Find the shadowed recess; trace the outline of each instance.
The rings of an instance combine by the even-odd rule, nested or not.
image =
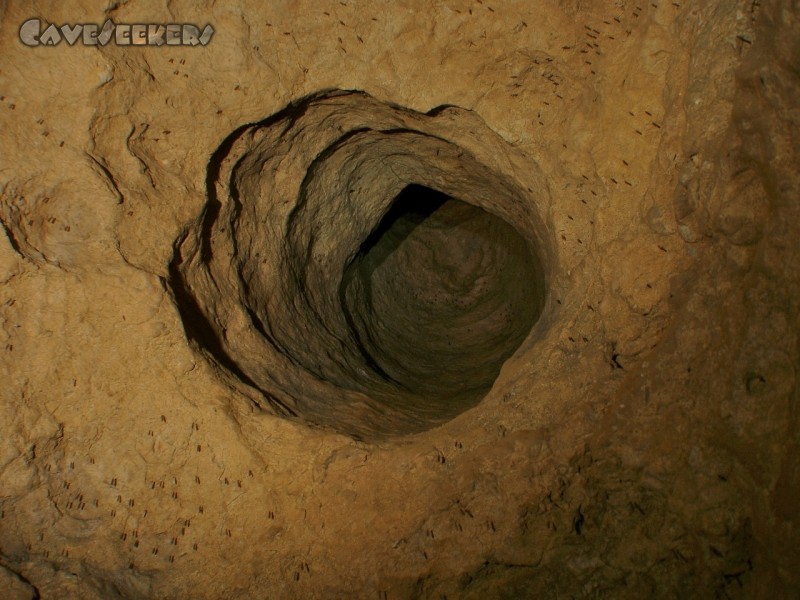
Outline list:
[[[363,93],[331,91],[305,98],[261,122],[236,129],[213,156],[208,169],[208,202],[192,230],[176,242],[170,280],[191,343],[219,368],[220,375],[270,412],[361,438],[411,434],[439,425],[478,404],[494,384],[504,363],[530,334],[545,307],[547,274],[550,270],[548,229],[534,210],[536,199],[547,200],[547,186],[534,180],[521,187],[511,175],[491,167],[500,153],[514,152],[472,112],[449,106],[423,114],[380,102]],[[535,166],[517,156],[527,175],[539,173]],[[459,144],[466,134],[469,151]]]
[[[456,413],[480,399],[492,385],[504,361],[529,333],[539,313],[536,262],[525,240],[506,222],[484,210],[424,186],[412,184],[403,189],[381,221],[366,239],[354,260],[346,267],[342,290],[344,310],[371,366],[397,386],[396,402],[408,402],[415,396],[420,407],[446,414]]]

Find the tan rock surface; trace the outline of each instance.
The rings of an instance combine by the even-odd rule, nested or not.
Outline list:
[[[0,3],[0,353],[0,597],[19,598],[773,598],[800,594],[798,426],[800,177],[798,173],[800,14],[794,2],[490,2],[131,2]],[[18,27],[31,16],[51,23],[211,23],[217,32],[205,47],[25,47]],[[425,208],[405,212],[382,242],[364,245],[397,195],[412,183],[455,197],[424,220]]]

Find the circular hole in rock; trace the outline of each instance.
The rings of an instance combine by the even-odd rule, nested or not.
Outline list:
[[[491,213],[427,187],[413,183],[402,190],[376,228],[361,245],[358,254],[345,269],[342,287],[342,307],[368,364],[396,389],[388,401],[438,420],[456,415],[479,400],[491,387],[504,361],[514,352],[536,321],[540,307],[533,299],[539,297],[541,279],[529,245],[513,227]]]
[[[208,201],[196,221],[177,242],[169,279],[190,342],[216,366],[225,380],[271,412],[361,438],[415,433],[442,423],[477,404],[492,387],[503,365],[541,320],[552,259],[550,230],[535,207],[550,198],[536,166],[493,132],[472,112],[448,106],[423,114],[380,102],[364,93],[335,91],[309,96],[264,121],[237,129],[223,143],[208,163]]]

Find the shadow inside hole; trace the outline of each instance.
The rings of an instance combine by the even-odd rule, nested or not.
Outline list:
[[[489,212],[425,186],[413,184],[403,189],[375,229],[364,240],[357,255],[345,269],[340,294],[344,314],[368,367],[378,374],[392,391],[376,394],[399,408],[427,414],[426,418],[449,418],[475,404],[489,391],[503,364],[525,338],[540,314],[543,279],[539,263],[526,240],[509,224]]]
[[[388,256],[397,249],[412,231],[446,203],[450,198],[446,194],[430,188],[416,184],[412,184],[405,187],[395,199],[393,203],[378,225],[363,242],[359,251],[359,258],[370,257],[368,263],[372,269],[379,267]]]
[[[207,175],[208,201],[196,224],[176,238],[168,281],[190,342],[257,405],[350,435],[399,435],[430,429],[478,403],[493,384],[503,363],[529,334],[545,303],[545,270],[551,271],[547,230],[533,210],[540,199],[528,196],[507,173],[494,172],[470,154],[459,152],[458,160],[467,178],[436,177],[462,187],[465,199],[479,198],[482,209],[422,185],[410,185],[393,198],[373,198],[395,184],[397,173],[381,164],[403,146],[405,158],[439,156],[439,145],[452,143],[425,133],[424,116],[377,101],[361,91],[326,90],[298,100],[261,122],[241,126],[227,138],[210,159]],[[492,132],[472,114],[468,124],[475,143]],[[282,184],[301,177],[298,198],[284,197]],[[361,228],[374,222],[377,205],[388,209],[372,231]],[[385,125],[355,126],[365,114]],[[308,163],[317,139],[329,144]],[[361,160],[375,143],[378,161]],[[456,106],[443,123],[465,117]],[[368,183],[354,199],[350,183]],[[278,167],[286,155],[294,157],[289,171]],[[546,186],[538,186],[535,196],[547,196]],[[334,122],[341,137],[329,127]]]

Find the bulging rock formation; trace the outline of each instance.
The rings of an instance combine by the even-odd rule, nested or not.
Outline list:
[[[800,178],[798,168],[800,14],[793,2],[513,2],[161,3],[149,0],[111,3],[77,0],[45,6],[0,2],[0,283],[0,598],[417,598],[774,598],[800,594],[798,426]],[[120,23],[133,36],[137,24],[189,24],[205,41],[192,45],[85,44],[30,45],[19,37],[29,19],[59,25]]]

